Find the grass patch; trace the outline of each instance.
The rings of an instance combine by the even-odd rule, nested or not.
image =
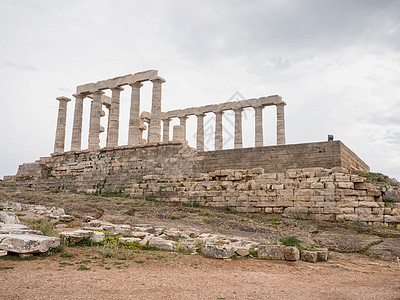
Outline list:
[[[14,269],[14,267],[0,266],[0,270],[5,270]]]
[[[293,246],[298,248],[299,249],[303,249],[303,247],[301,245],[301,241],[295,237],[293,236],[289,236],[291,237],[283,237],[279,240],[282,245],[289,246]]]
[[[141,260],[135,260],[135,263],[137,263],[141,264],[145,262],[143,259],[139,259]]]
[[[173,220],[180,220],[188,216],[185,215],[177,215],[179,216],[175,215],[172,215],[170,219]]]
[[[71,253],[62,253],[60,256],[60,257],[65,258],[71,258],[75,256]]]
[[[80,265],[78,269],[77,267],[77,270],[80,271],[90,270],[90,268],[84,265]]]

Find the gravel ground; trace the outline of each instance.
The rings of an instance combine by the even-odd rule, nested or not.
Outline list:
[[[115,257],[106,259],[99,255],[99,249],[95,247],[80,248],[76,247],[66,249],[73,257],[60,257],[60,253],[49,257],[41,257],[32,261],[0,260],[0,299],[7,299],[221,299],[400,299],[400,270],[395,262],[385,262],[373,259],[357,254],[336,254],[329,262],[312,264],[299,261],[295,263],[249,259],[219,260],[211,259],[196,255],[188,255],[158,251],[147,251],[118,253]],[[81,271],[77,270],[81,265],[90,269]]]

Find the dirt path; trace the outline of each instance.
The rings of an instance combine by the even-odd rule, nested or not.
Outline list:
[[[65,249],[74,257],[60,257],[60,253],[49,257],[42,257],[32,261],[0,260],[0,299],[7,299],[221,299],[400,299],[400,271],[396,263],[370,259],[364,256],[345,254],[337,254],[327,263],[312,264],[299,261],[294,263],[249,259],[237,259],[226,261],[210,259],[195,255],[187,255],[157,251],[126,252],[107,259],[101,257],[98,247],[72,248]],[[82,266],[91,270],[76,270]],[[7,270],[3,267],[14,267]]]

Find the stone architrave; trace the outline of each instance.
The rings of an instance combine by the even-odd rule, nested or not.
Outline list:
[[[152,80],[153,84],[152,96],[152,100],[151,119],[149,129],[149,134],[148,143],[156,143],[160,142],[161,138],[161,101],[162,87],[162,83],[166,81],[160,77],[159,78]]]
[[[284,107],[286,104],[287,103],[283,103],[279,104],[276,104],[277,110],[277,145],[284,145],[286,144],[285,133],[285,122],[284,111]]]
[[[237,149],[242,148],[242,114],[243,108],[236,108],[238,109],[234,109],[235,117],[235,122],[234,141],[234,148]]]
[[[197,119],[197,130],[196,143],[197,151],[204,151],[204,114],[198,114],[196,115]]]
[[[215,150],[222,150],[223,148],[223,131],[222,116],[224,112],[222,111],[217,111],[213,113],[216,115],[215,129]]]
[[[143,85],[143,84],[139,82],[134,82],[136,83],[130,84],[130,85],[132,89],[131,94],[131,100],[130,115],[129,124],[128,141],[128,145],[131,145],[135,146],[140,144],[141,137],[139,128],[140,124],[140,89]]]
[[[181,116],[183,117],[179,117],[181,127],[182,125],[183,127],[183,137],[185,141],[186,139],[186,120],[189,118],[186,116]]]
[[[120,87],[115,87],[110,90],[112,90],[111,107],[109,111],[109,118],[107,134],[107,141],[106,146],[109,147],[117,147],[118,145],[119,124],[120,102],[120,92],[124,89]]]
[[[83,103],[85,96],[86,95],[78,94],[74,94],[75,100],[74,118],[73,123],[73,128],[71,142],[71,151],[77,151],[81,150],[82,125],[83,119]]]
[[[99,137],[101,129],[100,122],[102,107],[101,96],[105,93],[99,90],[94,92],[93,93],[93,98],[91,106],[90,118],[89,135],[88,148],[91,149],[96,149],[100,147],[100,139]]]
[[[255,147],[262,147],[263,145],[263,118],[262,114],[263,106],[256,106],[255,108],[254,106],[255,112]]]
[[[169,141],[170,127],[170,119],[164,119],[162,120],[163,122],[163,143],[167,143]]]
[[[65,97],[61,96],[63,97],[58,97],[56,98],[59,102],[58,116],[57,123],[56,134],[54,148],[54,153],[64,153],[65,139],[66,115],[67,115],[67,103],[72,99]]]

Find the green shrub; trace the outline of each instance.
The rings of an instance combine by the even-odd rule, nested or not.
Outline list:
[[[290,237],[283,237],[278,241],[280,241],[282,245],[288,246],[292,246],[296,247],[300,249],[302,248],[301,243],[302,242],[295,237],[293,236]]]

